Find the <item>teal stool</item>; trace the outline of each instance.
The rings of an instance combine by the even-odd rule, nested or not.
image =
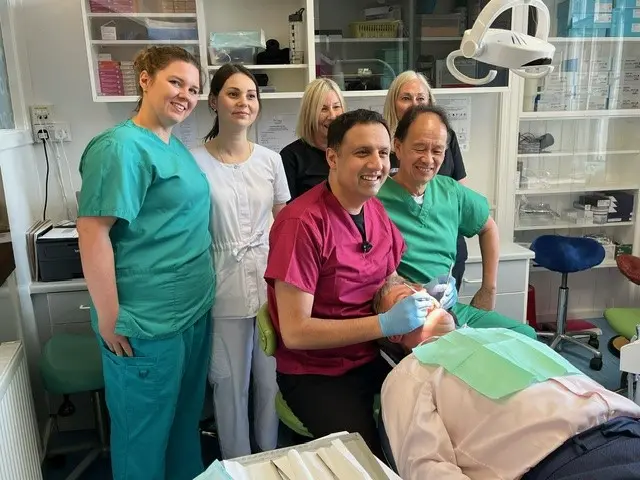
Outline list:
[[[45,389],[48,393],[63,396],[63,401],[56,414],[50,415],[46,428],[43,442],[45,457],[52,457],[90,449],[89,453],[65,480],[77,480],[97,458],[109,452],[106,428],[104,401],[104,385],[101,354],[97,339],[95,335],[56,334],[44,345],[40,360],[40,370]],[[99,440],[52,450],[47,449],[52,430],[58,418],[72,415],[75,411],[75,407],[69,398],[71,394],[91,392],[97,432]]]

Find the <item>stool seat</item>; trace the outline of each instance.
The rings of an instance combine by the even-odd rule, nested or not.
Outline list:
[[[62,334],[56,334],[46,343],[41,354],[40,369],[46,390],[52,394],[66,395],[103,389],[104,385],[101,354],[96,335]]]
[[[636,285],[640,285],[640,258],[636,256],[629,254],[621,254],[616,257],[616,263],[620,272],[628,279]]]
[[[542,235],[534,240],[530,248],[535,254],[534,262],[548,270],[560,273],[572,273],[587,270],[600,264],[604,259],[605,255],[605,251],[601,244],[593,239],[585,237],[569,237],[558,235]]]
[[[640,308],[609,308],[604,311],[604,316],[611,327],[617,334],[622,336],[629,340],[636,334],[636,325],[640,324]]]

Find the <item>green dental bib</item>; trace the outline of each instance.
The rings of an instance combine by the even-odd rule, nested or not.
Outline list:
[[[583,374],[579,370],[561,356],[542,343],[520,334],[503,328],[460,328],[432,342],[414,348],[413,353],[422,364],[442,367],[449,373],[457,377],[482,395],[495,400],[500,399],[518,392],[533,384],[557,377]]]

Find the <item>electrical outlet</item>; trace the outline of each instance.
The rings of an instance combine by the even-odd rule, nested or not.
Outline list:
[[[52,105],[42,104],[38,105],[31,105],[31,126],[35,129],[37,125],[40,125],[52,122],[53,120]]]
[[[44,138],[51,142],[57,142],[61,141],[66,142],[71,142],[71,134],[69,122],[46,122],[48,123],[36,124],[33,125],[33,141],[40,144]]]
[[[55,121],[57,122],[53,122],[53,135],[52,137],[54,141],[58,141],[71,142],[71,133],[70,126],[68,122],[61,122]]]

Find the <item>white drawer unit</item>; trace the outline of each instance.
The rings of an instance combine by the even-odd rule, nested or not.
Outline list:
[[[526,316],[530,259],[534,256],[533,252],[523,247],[513,243],[502,243],[500,247],[500,253],[497,277],[496,304],[495,311],[510,318],[526,323]],[[459,302],[470,305],[471,300],[482,284],[482,259],[477,238],[466,240],[469,252],[462,283],[459,294]]]
[[[497,293],[517,293],[526,290],[526,286],[528,281],[528,260],[501,260],[499,264],[497,278]],[[475,263],[467,263],[460,290],[460,296],[473,296],[479,289],[482,283],[482,263],[473,262]]]
[[[526,304],[527,298],[525,293],[508,293],[504,294],[496,294],[496,302],[495,311],[507,317],[524,323],[526,318]],[[465,304],[470,304],[473,297],[471,296],[466,296],[464,297],[459,297],[459,302]]]

